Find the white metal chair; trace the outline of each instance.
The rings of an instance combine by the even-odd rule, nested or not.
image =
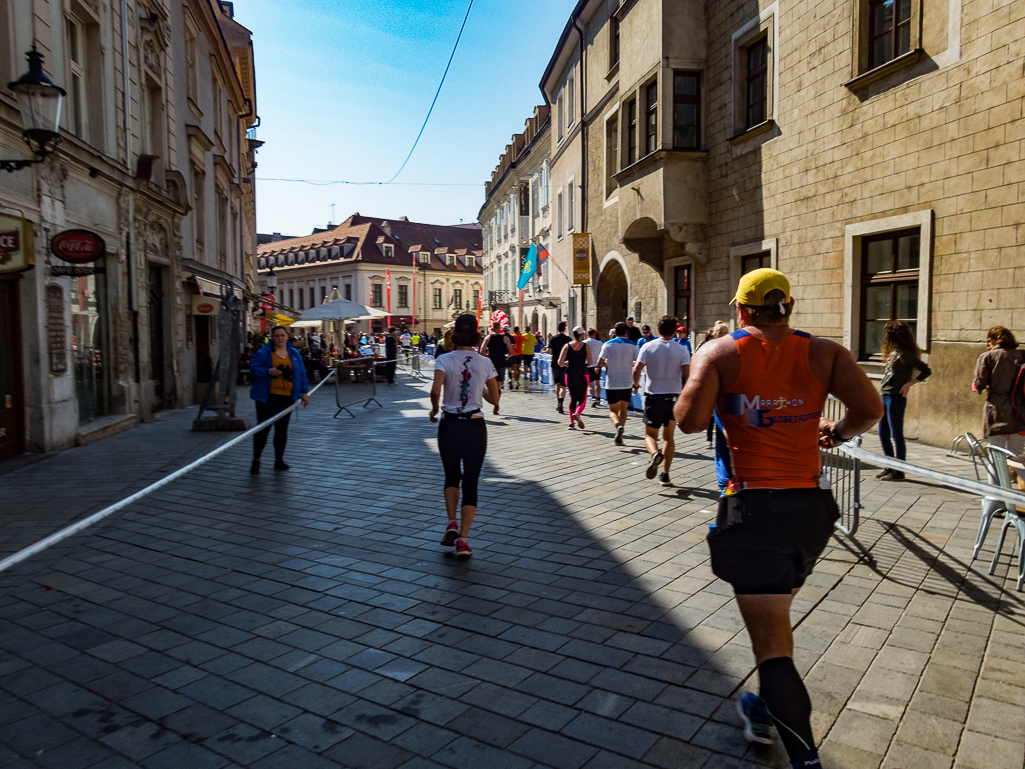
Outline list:
[[[982,519],[973,554],[974,560],[987,534],[993,518],[1000,511],[1006,513],[998,542],[989,571],[991,575],[995,573],[1008,529],[1013,525],[1019,538],[1018,565],[1018,575],[1015,589],[1020,592],[1025,581],[1025,517],[1018,513],[1014,505],[986,496],[982,502]],[[1014,453],[1000,447],[988,446],[986,449],[988,462],[992,466],[998,486],[1010,490],[1014,489],[1010,475],[1010,470],[1007,464],[1007,459],[1018,459]]]

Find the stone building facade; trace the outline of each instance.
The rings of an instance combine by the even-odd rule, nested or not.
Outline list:
[[[485,321],[489,320],[491,311],[502,310],[511,319],[512,325],[544,333],[554,329],[565,313],[567,283],[552,272],[554,260],[543,262],[524,290],[521,310],[520,293],[516,288],[530,244],[544,246],[550,253],[556,246],[551,228],[554,205],[551,181],[551,115],[547,106],[539,106],[526,122],[524,132],[514,135],[485,189],[486,199],[478,217],[483,227],[484,251]]]
[[[478,225],[446,226],[411,222],[405,217],[395,220],[361,216],[358,212],[339,225],[304,237],[269,239],[257,249],[260,293],[268,293],[267,278],[272,269],[278,281],[274,300],[280,305],[279,311],[296,316],[323,303],[336,292],[341,298],[392,312],[392,324],[439,334],[457,312],[476,311],[478,297],[483,287],[481,232]],[[350,326],[357,330],[383,332],[386,320],[359,320]],[[388,276],[391,280],[391,304],[388,303]]]
[[[583,229],[593,237],[593,290],[598,328],[631,314],[646,322],[672,311],[699,333],[717,319],[732,320],[729,299],[742,272],[761,266],[775,266],[790,275],[797,304],[795,325],[846,344],[873,378],[882,375],[878,349],[882,325],[893,318],[909,321],[934,372],[928,384],[911,390],[906,433],[945,446],[956,434],[980,429],[981,399],[967,389],[989,325],[1000,324],[1025,333],[1025,178],[1022,57],[1025,52],[1025,5],[981,0],[828,0],[821,2],[618,0],[579,0],[540,85],[550,102],[568,85],[569,62],[577,61],[576,101],[581,107]],[[562,159],[555,153],[553,179]]]
[[[0,0],[0,156],[27,157],[16,100],[6,85],[26,70],[24,55],[34,44],[44,56],[46,73],[68,92],[62,111],[60,145],[44,162],[18,172],[0,174],[0,215],[12,217],[30,240],[35,269],[0,273],[0,291],[8,311],[0,321],[7,357],[0,362],[10,386],[3,399],[11,422],[0,458],[19,452],[58,449],[96,439],[150,417],[156,409],[192,405],[198,358],[219,354],[210,318],[192,318],[192,294],[218,292],[225,282],[241,297],[254,287],[255,220],[254,157],[258,143],[246,133],[257,121],[252,35],[232,18],[232,4],[203,0],[170,3],[165,0]],[[69,229],[84,229],[102,237],[107,249],[86,274],[66,275],[66,265],[49,252],[50,238]]]

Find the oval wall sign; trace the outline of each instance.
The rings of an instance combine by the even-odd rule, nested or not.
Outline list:
[[[92,262],[106,254],[105,241],[98,235],[89,231],[78,229],[73,229],[60,232],[51,239],[50,247],[53,254],[64,261],[76,264],[84,264]]]
[[[213,313],[214,307],[212,304],[207,303],[197,304],[197,310],[199,314],[208,315]]]

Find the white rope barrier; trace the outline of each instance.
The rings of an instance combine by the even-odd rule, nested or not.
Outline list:
[[[870,452],[856,446],[852,443],[845,443],[837,448],[849,455],[876,465],[919,477],[926,478],[938,484],[983,496],[992,497],[1007,503],[1025,507],[1025,493],[1018,492],[1000,487],[969,480],[956,476],[924,468],[899,460]]]
[[[253,427],[198,459],[145,488],[122,500],[72,524],[0,561],[1,573],[74,535],[151,494],[206,463],[258,432],[269,427],[278,420],[291,413],[298,407],[301,401],[296,401],[293,405],[271,418]],[[335,374],[333,370],[307,394],[311,396]]]

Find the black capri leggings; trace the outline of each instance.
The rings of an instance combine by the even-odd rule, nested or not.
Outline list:
[[[487,437],[486,424],[484,418],[459,419],[443,417],[439,426],[438,445],[445,473],[445,488],[462,488],[462,506],[477,506],[478,491],[478,482],[487,447]]]
[[[267,442],[270,431],[274,428],[274,448],[276,460],[281,461],[287,444],[288,430],[291,415],[290,413],[272,425],[254,434],[254,459],[259,459]],[[290,407],[294,402],[291,397],[273,394],[269,394],[267,403],[256,402],[257,422],[262,423]]]

